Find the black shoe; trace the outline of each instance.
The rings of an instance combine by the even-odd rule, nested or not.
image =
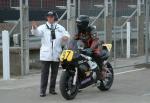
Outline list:
[[[57,92],[53,91],[48,92],[53,95],[57,95]]]
[[[40,96],[41,97],[45,97],[47,95],[45,93],[41,93]]]
[[[79,93],[83,92],[81,91],[83,90],[78,90]]]

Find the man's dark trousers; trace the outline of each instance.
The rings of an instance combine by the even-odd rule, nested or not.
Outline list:
[[[50,66],[51,68],[51,75],[50,82],[49,93],[51,91],[55,91],[56,80],[57,78],[58,70],[59,66],[59,62],[51,61],[42,61],[42,65],[41,76],[41,81],[40,92],[42,93],[46,93],[47,86],[48,84],[49,72]]]

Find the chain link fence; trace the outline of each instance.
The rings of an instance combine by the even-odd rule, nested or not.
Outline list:
[[[130,58],[132,58],[134,59],[130,62],[129,60],[129,64],[123,63],[121,63],[127,66],[127,65],[131,65],[145,63],[145,56],[144,58],[145,52],[145,9],[145,1],[147,0],[112,0],[113,5],[112,10],[112,17],[111,19],[113,23],[112,34],[112,45],[113,43],[112,57],[113,61],[114,56],[115,56],[115,61],[118,61],[115,63],[119,63],[121,58],[127,61],[130,59],[126,59],[127,57],[127,51],[130,50]],[[92,20],[93,21],[98,14],[102,11],[103,8],[97,8],[96,5],[104,5],[105,8],[105,0],[87,0],[81,0],[81,5],[86,5],[81,7],[80,11],[82,15],[83,14],[91,16]],[[102,41],[104,37],[103,37],[105,34],[104,28],[105,24],[104,19],[105,21],[105,17],[103,13],[97,20],[94,24],[95,25],[96,25],[99,36]],[[130,35],[130,48],[127,48],[127,22],[130,22],[130,30],[131,28]],[[116,47],[114,50],[114,41],[116,41]],[[114,21],[116,20],[116,25],[114,25]],[[115,1],[116,3],[116,10],[115,7]],[[114,52],[115,52],[116,55],[114,55]],[[115,15],[116,12],[116,17]]]
[[[112,3],[111,11],[109,15],[110,15],[108,19],[106,19],[104,14],[106,10],[104,10],[93,25],[97,26],[97,31],[101,40],[104,40],[106,21],[105,23],[105,19],[113,22],[109,24],[113,26],[109,26],[106,28],[110,28],[112,35],[106,34],[109,35],[112,39],[113,48],[112,52],[112,58],[115,58],[115,60],[118,60],[118,58],[123,58],[125,59],[127,55],[127,27],[125,23],[130,22],[131,26],[130,45],[130,57],[134,58],[138,57],[140,61],[140,57],[145,55],[145,37],[144,39],[145,31],[145,0],[117,0],[112,0]],[[60,9],[55,6],[66,6],[67,4],[67,0],[29,0],[29,12],[30,20],[37,20],[41,21],[45,20],[44,15],[48,10],[55,10],[59,13],[59,18],[63,13],[65,10]],[[80,10],[79,10],[81,15],[89,15],[91,19],[91,22],[95,20],[95,19],[105,7],[105,0],[76,0],[76,7],[77,5],[76,11],[78,15],[78,1],[80,1]],[[19,13],[18,11],[13,9],[12,7],[16,7],[19,6],[19,0],[1,0],[0,5],[0,14],[0,18],[4,19],[8,19],[15,18],[13,19],[19,18]],[[66,27],[66,15],[60,23]],[[16,15],[8,16],[10,12],[10,11]],[[115,7],[115,2],[116,1],[116,10]],[[142,59],[143,63],[144,61],[143,56]],[[116,26],[114,22],[116,20]],[[114,43],[115,44],[117,45],[115,47]],[[16,17],[16,18],[13,17],[17,16]],[[111,0],[107,0],[110,1],[111,1]]]
[[[116,16],[117,21],[116,26],[118,26],[118,28],[116,32],[117,34],[117,41],[116,41],[118,45],[116,46],[118,47],[123,46],[123,48],[117,48],[116,53],[118,58],[119,57],[124,57],[126,53],[125,54],[126,48],[126,27],[124,26],[121,31],[121,29],[120,29],[122,25],[126,20],[126,19],[121,16],[130,16],[134,10],[128,7],[128,5],[134,5],[136,4],[136,0],[117,0],[117,7],[116,11],[117,17]],[[88,2],[85,0],[81,0],[81,5],[85,5],[86,6],[81,6],[81,14],[88,15],[92,17],[96,17],[102,9],[103,8],[98,8],[94,6],[97,5],[104,5],[104,0],[89,0],[89,2]],[[96,25],[98,33],[99,33],[101,39],[102,37],[103,39],[104,31],[104,14],[102,14],[99,18],[94,24],[95,25]],[[136,29],[137,25],[136,21],[136,17],[132,17],[130,21],[132,26],[132,31],[135,33],[130,33],[135,36],[136,36],[137,33]],[[131,39],[131,44],[134,44],[130,47],[132,48],[131,52],[134,54],[136,54],[137,49],[135,45],[136,43],[136,41],[134,40],[132,41]],[[121,32],[123,32],[123,37],[121,38]],[[123,44],[121,44],[121,40],[123,41]],[[113,33],[113,29],[112,27],[112,31]],[[113,13],[112,16],[114,16]],[[133,38],[137,39],[135,37]],[[113,21],[113,18],[112,19]],[[119,45],[120,44],[122,45]],[[121,53],[122,52],[124,53]]]
[[[131,16],[135,10],[137,8],[129,8],[129,5],[135,5],[137,4],[137,0],[127,0],[129,1],[124,0],[120,1],[121,0],[117,0],[116,5],[116,21],[117,19],[116,26],[119,28],[115,31],[117,31],[116,44],[117,44],[116,47],[121,47],[116,49],[116,53],[118,58],[125,57],[126,57],[127,45],[127,25],[126,27],[127,19],[131,24],[131,38],[130,43],[131,43],[130,47],[131,45],[131,51],[130,49],[131,56],[137,56],[137,50],[138,52],[137,45],[137,37],[138,39],[137,33],[138,35],[137,30],[137,18],[136,13],[132,16]]]

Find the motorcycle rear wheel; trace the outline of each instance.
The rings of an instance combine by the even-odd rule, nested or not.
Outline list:
[[[106,64],[109,71],[109,74],[108,75],[110,76],[104,79],[104,80],[101,80],[101,82],[100,85],[97,87],[99,90],[101,90],[101,91],[108,91],[111,87],[113,83],[113,80],[114,80],[114,72],[112,67],[110,63],[105,64]],[[108,72],[107,73],[108,73]]]

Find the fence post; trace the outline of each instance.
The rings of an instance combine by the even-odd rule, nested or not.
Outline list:
[[[144,54],[144,42],[145,44],[144,39],[144,24],[145,26],[144,21],[145,16],[144,13],[144,7],[143,9],[141,0],[137,0],[137,15],[138,13],[137,18],[137,27],[138,39],[138,43],[137,41],[138,45],[137,43],[138,49],[138,56],[143,56]]]
[[[131,27],[130,22],[127,22],[127,58],[130,58],[130,39]]]
[[[149,14],[150,10],[150,1],[148,0],[146,0],[146,16],[145,20],[146,24],[146,28],[145,41],[145,62],[148,63],[149,61],[149,33],[150,27],[149,29],[150,25],[149,19],[150,17],[149,16],[150,12]]]
[[[3,60],[3,80],[9,80],[10,78],[10,63],[9,50],[9,32],[5,30],[3,31],[2,32],[2,46]]]
[[[20,0],[20,24],[21,40],[21,75],[25,75],[29,73],[29,10],[28,1],[30,0]]]
[[[74,34],[75,32],[75,28],[76,28],[75,24],[76,12],[76,8],[75,10],[76,6],[76,0],[67,0],[67,32],[68,30],[70,34]]]

